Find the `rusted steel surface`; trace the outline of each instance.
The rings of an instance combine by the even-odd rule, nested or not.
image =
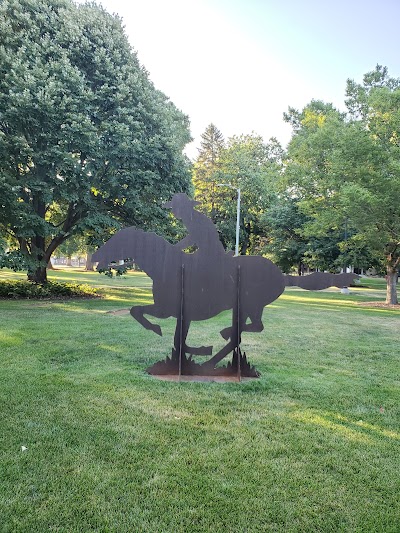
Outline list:
[[[354,279],[359,279],[358,275],[351,273],[334,274],[328,273],[315,272],[304,276],[297,276],[285,275],[285,286],[297,286],[307,290],[321,290],[333,286],[340,288],[350,286],[353,282]]]
[[[286,285],[299,285],[304,288],[318,290],[339,283],[348,285],[355,275],[346,275],[339,279],[330,274],[315,274],[299,278],[283,275],[278,267],[262,256],[241,256],[233,257],[231,253],[226,253],[219,239],[217,230],[211,220],[194,208],[196,204],[183,193],[175,195],[164,207],[171,208],[175,217],[183,222],[188,232],[187,236],[174,246],[161,237],[134,227],[125,228],[117,233],[93,254],[93,261],[98,263],[97,269],[107,269],[111,263],[124,259],[131,259],[152,278],[154,304],[132,307],[131,314],[145,328],[162,335],[160,326],[149,321],[144,314],[162,319],[175,316],[177,322],[171,356],[148,369],[149,373],[159,375],[229,375],[258,377],[258,372],[248,363],[246,354],[242,354],[240,348],[242,332],[259,332],[263,330],[262,317],[263,309],[281,295]],[[232,308],[232,323],[220,332],[227,344],[213,356],[213,346],[188,346],[186,342],[191,322],[205,320]],[[232,352],[232,360],[224,368],[216,365]],[[191,359],[195,355],[210,356],[200,364]],[[192,246],[198,247],[194,253],[185,253],[184,249]]]

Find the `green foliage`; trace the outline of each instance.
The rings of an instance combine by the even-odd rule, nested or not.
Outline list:
[[[62,283],[51,281],[44,284],[38,284],[30,281],[16,280],[8,280],[4,281],[0,281],[0,298],[11,299],[19,299],[23,298],[32,299],[66,298],[83,297],[98,297],[98,290],[87,285],[72,283]]]
[[[352,119],[341,144],[342,160],[337,165],[347,179],[342,193],[344,207],[351,216],[358,230],[373,249],[379,253],[388,270],[388,274],[395,271],[400,265],[400,89],[400,80],[389,77],[387,69],[378,65],[375,70],[365,75],[362,85],[348,79],[347,90],[347,103]]]
[[[86,243],[88,239],[87,233],[86,235],[74,235],[70,238],[65,241],[59,246],[57,251],[60,255],[65,256],[70,258],[73,255],[83,256],[86,255],[88,247]]]
[[[0,268],[9,268],[14,271],[25,270],[29,269],[29,258],[25,256],[18,250],[5,251],[0,249]]]
[[[188,120],[162,93],[155,89],[130,46],[119,19],[92,3],[77,5],[69,0],[4,0],[0,5],[0,139],[0,228],[14,236],[18,241],[21,252],[39,264],[46,263],[55,249],[72,235],[88,231],[97,233],[126,224],[137,224],[147,229],[154,229],[167,219],[159,205],[177,191],[188,191],[190,184],[187,159],[181,151],[190,138]]]
[[[214,124],[210,124],[201,136],[199,154],[193,166],[192,173],[192,179],[195,190],[195,199],[200,202],[202,212],[212,219],[215,224],[216,221],[216,210],[220,193],[218,189],[218,181],[219,179],[218,170],[220,166],[220,155],[225,145],[224,139],[222,134]]]
[[[255,253],[259,252],[264,232],[262,224],[262,216],[266,211],[271,202],[274,188],[274,183],[279,175],[282,150],[279,144],[275,139],[271,139],[269,143],[265,143],[259,135],[247,135],[235,136],[229,139],[227,146],[221,153],[218,175],[219,183],[226,183],[241,189],[240,245],[240,254]],[[227,248],[233,248],[235,240],[236,218],[236,204],[237,192],[227,187],[221,187],[221,198],[217,214],[217,226],[220,230]]]
[[[298,200],[300,208],[310,219],[304,231],[310,235],[321,236],[330,231],[340,234],[343,227],[347,224],[348,240],[342,239],[337,242],[343,260],[356,259],[363,262],[363,266],[374,266],[379,263],[386,268],[388,276],[388,299],[394,304],[397,300],[393,281],[400,262],[400,81],[389,77],[386,69],[378,65],[375,70],[365,75],[362,85],[348,79],[347,96],[348,115],[341,114],[329,104],[313,101],[300,112],[290,109],[285,119],[294,126],[294,133],[288,148],[285,177],[288,188]]]
[[[116,265],[118,264],[112,265],[106,269],[99,269],[98,272],[110,278],[123,276],[125,274],[130,270],[132,269],[132,263],[130,262],[131,263],[126,263],[122,265]]]
[[[252,253],[259,249],[263,233],[262,216],[270,202],[272,191],[272,184],[276,179],[280,169],[280,162],[282,155],[282,149],[275,139],[271,139],[268,144],[264,143],[261,137],[256,135],[244,135],[231,137],[225,145],[215,140],[217,136],[214,130],[210,131],[211,125],[204,134],[202,149],[193,167],[193,180],[195,187],[195,197],[200,203],[199,209],[212,218],[218,229],[221,239],[226,249],[234,249],[236,232],[236,224],[237,188],[241,188],[240,250],[241,254]],[[226,183],[232,187],[220,186]]]
[[[297,201],[288,195],[283,195],[275,198],[262,218],[267,238],[264,250],[268,255],[272,255],[273,261],[280,267],[283,272],[287,273],[291,271],[293,267],[297,268],[299,275],[302,273],[303,266],[307,264],[305,253],[308,249],[308,239],[302,235],[302,229],[305,223],[308,219],[300,210]]]

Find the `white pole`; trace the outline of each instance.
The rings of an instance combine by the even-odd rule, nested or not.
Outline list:
[[[235,252],[235,256],[239,256],[239,241],[240,221],[240,212],[241,192],[239,187],[237,190],[238,194],[237,201],[237,208],[236,229],[236,235]]]
[[[239,242],[240,220],[240,211],[241,197],[241,193],[240,188],[237,188],[227,183],[220,183],[222,184],[217,184],[218,187],[228,187],[237,191],[238,196],[237,197],[237,207],[236,228],[236,233],[235,252],[235,256],[239,256]]]

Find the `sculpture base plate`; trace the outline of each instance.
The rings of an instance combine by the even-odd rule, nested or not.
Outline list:
[[[211,367],[206,364],[199,364],[190,358],[186,358],[186,353],[182,358],[180,366],[179,364],[176,352],[172,351],[171,358],[167,356],[166,360],[157,362],[147,369],[148,374],[158,377],[162,376],[167,380],[182,381],[185,377],[187,381],[194,380],[190,378],[197,378],[196,381],[217,381],[218,378],[221,381],[239,381],[238,376],[238,364],[240,364],[240,371],[241,379],[246,378],[256,378],[260,377],[260,373],[247,361],[246,353],[235,349],[232,356],[232,361],[228,362],[227,366],[219,367]]]
[[[243,377],[239,380],[237,376],[230,376],[216,375],[212,376],[200,375],[161,375],[156,375],[152,374],[152,378],[153,377],[159,380],[175,382],[205,382],[228,383],[237,383],[251,381],[259,378],[255,377]]]

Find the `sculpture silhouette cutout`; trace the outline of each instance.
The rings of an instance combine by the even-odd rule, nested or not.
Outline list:
[[[133,306],[130,314],[145,328],[162,335],[160,326],[149,321],[144,315],[149,315],[161,319],[172,317],[177,318],[172,355],[148,369],[150,374],[195,375],[228,375],[256,377],[259,373],[248,364],[246,355],[240,352],[241,333],[246,332],[259,332],[263,331],[262,314],[265,306],[271,303],[281,295],[286,285],[296,285],[309,289],[319,290],[333,285],[340,286],[348,285],[356,276],[352,274],[335,275],[318,273],[302,277],[284,276],[276,265],[261,256],[233,256],[225,251],[212,221],[193,207],[198,203],[191,200],[183,193],[178,193],[163,207],[170,208],[175,217],[183,222],[188,231],[187,236],[176,244],[171,244],[158,235],[132,227],[125,228],[117,233],[95,252],[92,260],[98,263],[97,270],[107,270],[111,263],[123,259],[131,258],[153,281],[153,304]],[[232,323],[219,333],[227,341],[225,346],[212,356],[212,346],[189,347],[186,342],[191,322],[205,320],[232,308]],[[233,351],[232,362],[225,367],[215,366]],[[198,364],[191,358],[195,355],[210,356],[204,363]],[[184,253],[185,249],[192,246],[198,247],[194,253]]]

